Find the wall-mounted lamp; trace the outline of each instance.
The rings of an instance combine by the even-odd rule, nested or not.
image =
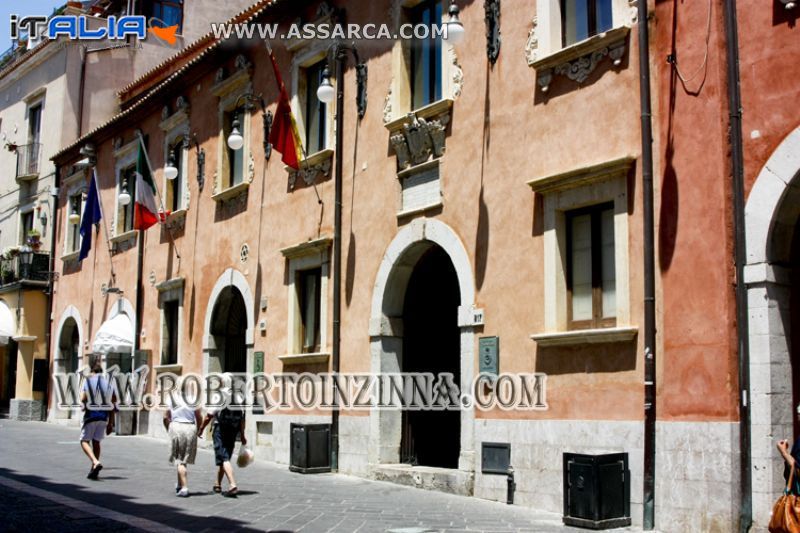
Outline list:
[[[500,0],[484,0],[485,15],[487,46],[487,56],[492,65],[495,64],[499,56],[501,44],[500,31]]]
[[[258,102],[262,112],[263,142],[263,147],[266,160],[269,160],[271,153],[271,146],[269,142],[270,131],[273,121],[273,117],[272,112],[267,110],[262,94],[245,93],[239,96],[232,107],[236,109],[242,99],[245,103],[245,110],[250,111],[254,106],[254,102]],[[232,129],[227,139],[227,144],[230,149],[237,151],[241,149],[244,144],[244,140],[241,129],[241,124],[237,116],[232,123]]]
[[[346,58],[346,52],[350,51],[353,55],[355,62],[357,87],[356,88],[356,99],[358,115],[359,119],[363,118],[365,114],[367,106],[367,97],[366,93],[367,79],[367,65],[360,61],[357,49],[353,46],[349,47],[337,45],[334,53],[337,63],[337,70],[339,61],[343,64]],[[317,97],[322,103],[329,104],[333,102],[336,92],[331,82],[330,70],[326,64],[322,73],[322,80],[317,91]]]
[[[69,223],[72,224],[76,225],[80,223],[81,218],[76,205],[74,205],[73,204],[72,211],[69,216]]]
[[[128,183],[126,178],[122,183],[121,192],[118,198],[120,205],[125,206],[129,205],[131,201],[131,196],[128,190]]]
[[[446,41],[451,44],[456,45],[463,41],[465,34],[465,30],[459,18],[460,11],[454,0],[451,0],[449,8],[449,18],[446,24]]]
[[[786,10],[791,10],[795,8],[797,4],[794,0],[781,0],[782,4],[783,3]]]
[[[179,172],[175,165],[175,159],[173,154],[169,154],[168,162],[164,169],[165,177],[169,180],[173,180],[177,178]]]
[[[201,148],[196,134],[192,134],[192,141],[194,142],[197,160],[197,179],[199,190],[202,191],[204,184],[205,155],[205,151]]]

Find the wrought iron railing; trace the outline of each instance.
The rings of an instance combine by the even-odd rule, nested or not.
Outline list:
[[[28,265],[24,264],[20,255],[7,258],[0,258],[0,286],[12,284],[23,280],[38,281],[48,281],[49,261],[49,254],[45,252],[34,252],[31,263]]]
[[[34,176],[38,174],[39,168],[39,159],[41,143],[32,143],[24,145],[19,145],[16,147],[17,161],[17,178]]]

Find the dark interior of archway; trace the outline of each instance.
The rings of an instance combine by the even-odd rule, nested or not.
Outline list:
[[[404,328],[402,370],[408,372],[452,373],[456,384],[460,384],[460,337],[457,321],[460,294],[457,275],[450,259],[444,250],[434,245],[419,260],[410,278],[405,295],[403,321]],[[457,468],[460,448],[460,411],[404,411],[401,444],[401,462],[436,467]]]
[[[246,343],[247,315],[244,300],[239,290],[234,287],[224,289],[217,300],[212,317],[211,334],[224,339],[224,352],[222,366],[223,372],[246,372]]]
[[[792,371],[793,397],[793,407],[800,405],[800,219],[797,220],[794,230],[791,254],[790,294],[789,331],[789,338],[790,356]],[[794,435],[800,434],[800,422],[797,416],[793,416],[794,424]]]
[[[78,368],[79,337],[77,325],[74,319],[70,318],[65,321],[62,329],[59,341],[59,347],[61,351],[61,356],[66,362],[65,368],[67,372],[75,372]]]

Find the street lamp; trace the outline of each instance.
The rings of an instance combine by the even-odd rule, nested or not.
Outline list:
[[[72,224],[76,225],[80,223],[81,218],[76,205],[73,205],[72,211],[70,215],[69,216],[69,223]]]
[[[367,65],[361,61],[354,44],[350,46],[338,44],[334,47],[335,70],[337,84],[334,91],[327,66],[323,72],[323,79],[317,92],[318,100],[330,104],[335,91],[336,99],[335,115],[336,119],[335,131],[334,213],[333,262],[333,272],[332,369],[333,373],[338,373],[340,368],[341,267],[342,200],[344,108],[344,86],[343,79],[345,64],[349,51],[355,61],[357,88],[356,98],[358,119],[362,119],[365,115],[367,104],[366,88],[367,82]],[[338,468],[339,416],[338,406],[336,404],[332,410],[331,429],[331,465],[334,470]]]
[[[120,205],[125,206],[129,205],[131,201],[131,196],[128,190],[128,183],[126,178],[122,183],[121,192],[118,198]]]
[[[246,93],[239,96],[233,106],[233,110],[237,109],[241,100],[245,101],[245,109],[248,111],[254,108],[253,100],[259,103],[262,113],[263,139],[263,144],[265,159],[269,160],[271,153],[271,146],[269,140],[271,127],[273,120],[273,116],[271,111],[267,111],[265,102],[261,94]],[[232,129],[227,139],[227,144],[230,149],[236,151],[240,150],[244,144],[244,139],[241,129],[242,126],[237,116],[232,123]]]
[[[23,279],[28,279],[30,274],[30,269],[32,262],[34,253],[32,248],[28,245],[24,245],[19,248],[20,266],[20,277]]]
[[[451,44],[456,45],[463,41],[465,34],[465,30],[459,18],[460,11],[454,0],[452,0],[449,9],[449,19],[446,24],[447,29],[446,36],[446,41]]]
[[[169,180],[173,180],[177,178],[179,172],[175,165],[175,159],[173,154],[170,154],[168,158],[168,162],[164,169],[165,177]]]

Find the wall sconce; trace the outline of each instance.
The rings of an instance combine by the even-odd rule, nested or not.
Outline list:
[[[129,205],[131,201],[131,196],[128,190],[128,184],[127,179],[124,179],[121,188],[121,192],[118,198],[120,205],[125,206]]]
[[[202,191],[204,184],[205,155],[205,151],[201,148],[196,134],[193,134],[192,138],[193,142],[194,142],[197,160],[197,179],[199,190]]]
[[[500,31],[500,0],[484,0],[485,15],[487,46],[487,56],[491,64],[495,64],[499,56],[501,44]]]
[[[72,211],[69,216],[69,223],[75,225],[79,224],[81,220],[80,214],[78,211],[78,207],[75,205],[72,206]]]
[[[356,48],[354,47],[337,46],[334,52],[334,56],[337,62],[343,62],[346,58],[346,52],[350,51],[353,55],[355,63],[357,84],[356,93],[357,113],[360,120],[365,116],[367,105],[367,84],[368,72],[367,65],[361,61]],[[330,75],[330,71],[326,63],[322,73],[322,80],[317,91],[317,96],[320,101],[326,104],[333,103],[336,92],[331,82]]]
[[[783,3],[786,10],[791,10],[795,8],[797,4],[794,0],[781,0],[782,4]]]
[[[174,154],[170,153],[167,164],[164,169],[164,173],[166,178],[171,181],[177,178],[179,172],[175,165],[175,161]]]
[[[447,32],[446,41],[452,45],[456,45],[463,41],[465,34],[465,30],[459,18],[460,11],[454,0],[451,0],[449,11],[449,18],[446,24]]]
[[[259,103],[262,113],[263,141],[263,147],[266,161],[270,159],[272,145],[268,142],[273,119],[272,112],[267,110],[262,94],[245,93],[239,96],[234,103],[233,108],[237,108],[242,99],[245,103],[245,109],[249,111],[253,109],[255,100]],[[241,130],[241,124],[237,117],[232,124],[232,130],[227,140],[227,144],[230,149],[237,151],[243,147],[244,141]]]

